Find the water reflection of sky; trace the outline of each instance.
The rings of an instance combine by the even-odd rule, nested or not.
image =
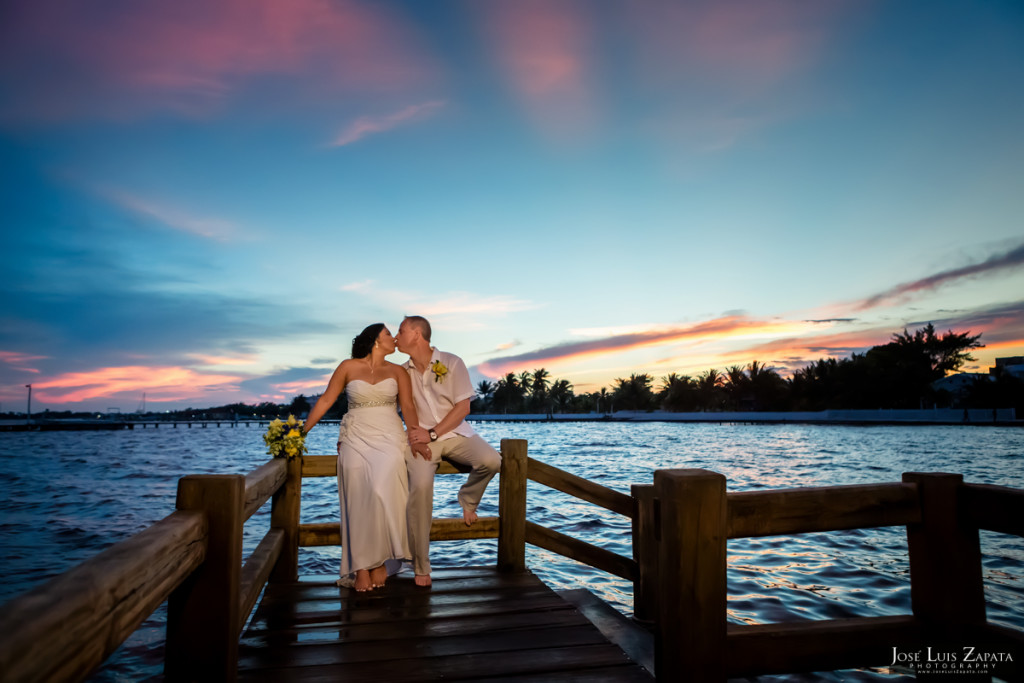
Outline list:
[[[479,432],[495,446],[501,438],[526,438],[532,457],[628,494],[630,484],[650,484],[658,468],[708,468],[725,474],[731,491],[898,481],[904,471],[962,471],[967,481],[1023,487],[1024,430],[962,427],[864,427],[578,423],[569,424],[513,423],[479,425]],[[257,428],[165,429],[121,432],[3,434],[0,441],[0,550],[5,554],[0,599],[5,600],[160,519],[173,509],[177,478],[189,473],[246,473],[267,460]],[[743,623],[903,614],[910,613],[906,536],[902,527],[735,540],[728,542],[728,609],[730,622]],[[630,521],[626,518],[532,482],[527,486],[529,520],[626,556],[631,556]],[[983,531],[982,538],[989,619],[1024,629],[1024,542],[1018,538]],[[587,588],[626,613],[633,611],[631,583],[541,549],[528,547],[527,563],[554,588]],[[159,669],[165,615],[159,610],[114,657],[98,680],[146,677]],[[437,567],[493,564],[496,552],[495,540],[435,543],[431,557]],[[337,488],[333,478],[305,479],[301,521],[326,522],[337,519]],[[460,514],[455,498],[462,476],[437,477],[434,515],[451,518]],[[300,550],[302,573],[335,574],[340,548]],[[269,504],[246,525],[244,544],[249,553],[269,526]],[[332,429],[315,430],[309,442],[313,453],[331,453],[336,439]],[[493,483],[480,508],[482,515],[497,515],[497,482]]]

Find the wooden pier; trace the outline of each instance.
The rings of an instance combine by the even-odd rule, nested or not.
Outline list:
[[[363,594],[335,586],[335,577],[321,577],[297,583],[270,585],[240,643],[238,679],[242,681],[325,681],[524,680],[651,681],[651,675],[610,642],[575,606],[558,595],[530,572],[498,572],[494,566],[434,570],[432,589],[417,588],[409,576],[392,577],[384,590]]]
[[[470,529],[457,519],[434,519],[432,541],[498,538],[495,566],[438,570],[433,589],[417,589],[408,578],[392,578],[384,590],[363,595],[334,585],[332,577],[298,577],[298,547],[339,544],[338,524],[300,524],[302,478],[336,476],[335,456],[274,459],[247,475],[194,475],[179,481],[177,512],[4,606],[0,619],[0,681],[81,681],[107,658],[159,604],[168,599],[165,677],[169,681],[298,680],[619,680],[716,681],[742,676],[889,666],[895,650],[970,646],[1004,659],[991,672],[1008,681],[1023,677],[1024,632],[986,621],[979,532],[983,529],[1024,537],[1024,490],[964,483],[960,475],[909,473],[898,483],[728,493],[724,476],[705,470],[658,470],[651,485],[635,485],[628,496],[527,457],[525,441],[503,439],[498,517],[482,518]],[[910,559],[912,614],[752,625],[727,624],[727,539],[905,525]],[[634,557],[623,557],[526,520],[526,481],[530,479],[632,519]],[[629,622],[585,591],[557,594],[531,574],[524,561],[527,542],[634,582],[634,622]],[[270,530],[248,558],[242,558],[242,526],[267,500],[272,500]],[[442,462],[440,474],[457,471]]]

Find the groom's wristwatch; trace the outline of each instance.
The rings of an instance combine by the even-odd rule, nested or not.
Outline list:
[[[431,429],[428,432],[431,442],[437,441],[438,437],[438,436],[435,430]]]

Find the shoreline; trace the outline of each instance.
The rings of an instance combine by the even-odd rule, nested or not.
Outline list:
[[[1024,420],[1017,420],[1014,408],[1002,409],[947,409],[901,410],[897,409],[751,412],[743,411],[708,412],[618,411],[613,413],[519,414],[496,414],[476,413],[468,415],[467,420],[478,422],[586,422],[662,422],[784,424],[868,425],[902,425],[993,426],[1016,427],[1024,426]]]

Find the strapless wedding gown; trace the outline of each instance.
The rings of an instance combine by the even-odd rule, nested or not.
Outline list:
[[[396,401],[398,387],[396,379],[389,378],[373,384],[360,379],[347,384],[348,410],[342,421],[339,434],[338,485],[340,503],[342,552],[339,585],[352,586],[355,571],[386,564],[389,575],[404,569],[411,560],[407,531],[406,510],[408,495],[408,479],[405,457],[408,446],[402,422],[397,412]]]

